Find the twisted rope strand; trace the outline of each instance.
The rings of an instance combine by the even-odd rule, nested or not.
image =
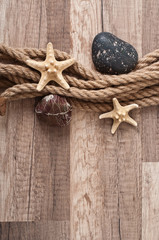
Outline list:
[[[19,61],[22,63],[26,63],[26,60],[29,58],[34,58],[36,57],[44,59],[46,54],[46,50],[42,49],[29,48],[21,49],[20,48],[16,49],[9,47],[5,45],[0,45],[0,53],[6,54],[7,55],[14,59]],[[79,63],[77,61],[73,66],[69,68],[70,72],[77,73],[75,74],[79,74],[85,79],[93,79],[95,80],[102,79],[106,80],[107,76],[110,76],[108,75],[104,75],[92,70],[88,69],[87,69]],[[141,69],[159,60],[159,51],[158,49],[153,52],[148,54],[144,57],[140,59],[138,64],[136,67],[136,69]],[[70,55],[65,52],[60,51],[55,49],[54,51],[55,53],[55,57],[59,60],[64,60],[70,58]]]
[[[29,57],[33,58],[37,56],[44,59],[46,54],[46,50],[42,49],[38,49],[32,48],[31,49],[27,48],[23,49],[15,49],[4,45],[0,45],[0,52],[4,54],[6,54],[12,58],[19,61],[23,63],[26,63],[26,61]],[[85,79],[102,80],[104,81],[111,80],[119,78],[119,77],[115,75],[113,76],[108,75],[104,75],[92,70],[87,69],[79,63],[77,62],[69,68],[70,72],[73,70],[75,70],[75,72],[73,71],[74,73],[79,74]],[[144,57],[140,59],[136,69],[141,69],[150,65],[151,65],[157,61],[158,61],[159,57],[159,51],[158,49],[153,52],[148,54]],[[64,60],[70,58],[70,55],[64,52],[58,50],[54,50],[55,54],[55,57],[59,60]],[[150,70],[149,68],[148,71]]]
[[[159,62],[152,64],[151,68],[150,66],[149,66],[145,68],[144,74],[143,76],[143,71],[140,70],[136,71],[135,75],[134,76],[134,72],[132,72],[128,74],[124,74],[120,75],[120,82],[119,80],[119,76],[113,75],[112,76],[108,75],[107,76],[107,81],[101,80],[96,81],[92,80],[90,80],[86,81],[82,79],[78,79],[77,77],[68,75],[65,72],[65,78],[71,86],[78,87],[76,88],[93,89],[100,89],[105,88],[109,86],[118,86],[135,82],[136,84],[136,78],[140,81],[148,81],[152,79],[159,79],[159,70],[158,72],[159,66]],[[32,69],[27,66],[21,66],[14,64],[4,64],[0,63],[0,75],[7,77],[8,75],[9,80],[14,81],[14,77],[25,78],[29,80],[27,81],[31,81],[38,82],[40,78],[40,74],[36,71]],[[15,83],[23,83],[23,81],[16,80]],[[25,80],[24,83],[26,82]]]
[[[54,86],[46,86],[40,93],[36,91],[37,84],[33,84],[25,83],[27,84],[17,85],[12,87],[8,89],[3,93],[0,95],[3,97],[5,97],[12,100],[19,99],[19,95],[23,95],[23,99],[28,97],[28,93],[30,93],[30,97],[41,96],[46,95],[51,93],[53,94],[57,94],[65,96],[67,91],[61,88],[62,91],[60,92],[59,93],[59,88]],[[139,91],[139,92],[127,95],[121,94],[118,96],[117,97],[122,101],[124,101],[129,102],[130,100],[143,99],[150,97],[153,95],[158,95],[159,88],[158,84],[156,87],[156,85],[151,88],[144,88],[144,90]],[[105,102],[111,102],[112,98],[113,97],[117,96],[115,94],[114,96],[105,98]],[[83,96],[82,98],[77,98],[83,100]],[[97,100],[96,102],[102,102],[98,100]],[[89,100],[89,98],[88,97],[87,104]],[[17,99],[16,97],[17,95]]]
[[[158,61],[159,59],[159,49],[156,49],[156,50],[152,52],[147,54],[142,58],[139,60],[137,65],[135,69],[140,69],[152,64],[153,63]]]
[[[93,111],[99,113],[100,113],[113,110],[112,109],[112,102],[110,103],[95,103],[87,102],[80,100],[79,100],[72,98],[68,98],[68,100],[72,106],[73,108],[77,108],[81,110],[89,111]],[[140,108],[141,107],[155,106],[159,104],[159,97],[155,95],[147,98],[143,98],[145,99],[143,102],[143,99],[137,99],[134,101],[121,102],[121,105],[125,106],[126,105],[134,103],[139,104]],[[39,92],[34,92],[36,93],[26,93],[25,96],[22,94],[18,94],[12,97],[12,101],[13,100],[28,98],[32,98],[40,96],[42,96],[43,95]],[[5,97],[1,97],[0,100],[0,107],[1,105],[1,100],[7,102],[9,98]]]
[[[111,111],[112,109],[112,103],[107,104],[105,103],[93,103],[89,102],[89,103],[83,101],[79,101],[75,99],[69,98],[69,102],[70,102],[73,108],[79,108],[81,110],[93,111],[99,113],[105,112],[107,111]],[[150,96],[152,97],[144,98],[144,102],[143,99],[136,99],[135,101],[121,102],[121,105],[125,106],[126,105],[134,103],[138,104],[141,107],[155,106],[159,104],[159,97],[157,96]]]
[[[64,77],[71,87],[68,91],[58,86],[53,82],[46,86],[41,92],[37,92],[36,87],[40,77],[39,73],[26,65],[26,60],[30,58],[42,61],[45,59],[46,51],[42,49],[27,48],[23,49],[15,49],[4,45],[0,45],[0,74],[3,78],[0,82],[0,87],[4,86],[4,80],[6,87],[12,86],[2,93],[0,97],[0,109],[1,113],[4,112],[4,106],[7,100],[8,101],[46,95],[50,93],[64,96],[68,98],[73,107],[77,107],[81,109],[92,110],[98,112],[106,111],[111,109],[111,102],[113,97],[119,98],[123,104],[128,104],[132,102],[138,103],[142,107],[153,105],[157,105],[159,102],[159,98],[158,94],[159,90],[159,49],[158,49],[151,53],[140,59],[134,71],[127,74],[115,75],[104,75],[93,70],[87,69],[79,63],[77,62],[66,70],[64,73]],[[69,59],[70,55],[64,52],[55,49],[55,56],[57,60],[62,60]],[[3,106],[3,111],[1,111],[1,106]]]
[[[54,86],[49,85],[45,87],[42,91],[42,94],[48,94],[50,93],[70,97],[81,99],[86,101],[97,102],[104,102],[109,100],[116,96],[120,98],[120,96],[122,96],[122,100],[125,96],[127,100],[128,99],[132,96],[132,93],[136,99],[137,91],[142,90],[140,93],[142,96],[144,93],[144,88],[152,86],[157,84],[158,83],[158,79],[153,79],[155,80],[151,80],[144,82],[138,82],[137,86],[135,83],[124,86],[120,86],[117,88],[110,87],[108,88],[97,90],[90,90],[80,89],[72,87],[68,91],[62,88]],[[37,84],[26,83],[21,85],[16,85],[6,90],[2,95],[3,96],[8,97],[18,93],[18,94],[23,92],[24,94],[30,92],[37,92],[36,88]]]

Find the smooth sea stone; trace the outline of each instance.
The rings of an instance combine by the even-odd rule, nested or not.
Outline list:
[[[101,32],[95,36],[92,46],[92,56],[93,62],[97,70],[102,73],[113,74],[118,74],[127,73],[134,69],[138,61],[138,54],[134,47],[128,43],[118,38],[114,35],[108,32]]]

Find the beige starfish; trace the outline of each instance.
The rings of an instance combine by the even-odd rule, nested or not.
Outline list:
[[[46,57],[45,61],[41,62],[36,61],[31,59],[27,60],[27,64],[31,67],[41,72],[41,77],[39,83],[37,87],[37,90],[40,91],[46,86],[46,84],[52,80],[53,80],[59,84],[59,85],[65,89],[69,89],[70,87],[64,78],[63,79],[62,71],[72,65],[75,61],[75,59],[70,59],[63,61],[58,61],[55,59],[53,47],[52,43],[51,42],[47,44],[47,50]]]
[[[129,111],[135,108],[138,108],[138,106],[137,104],[133,104],[125,106],[121,106],[117,99],[115,98],[113,98],[113,103],[114,109],[110,112],[102,114],[99,117],[99,119],[106,118],[112,118],[114,120],[113,125],[111,131],[111,132],[113,135],[116,131],[121,122],[126,122],[134,126],[137,126],[137,123],[128,115]]]

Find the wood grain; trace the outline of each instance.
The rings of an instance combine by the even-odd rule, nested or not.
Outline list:
[[[140,125],[137,129],[123,124],[117,134],[113,137],[110,133],[111,121],[107,120],[98,121],[98,116],[76,111],[71,127],[71,180],[71,239],[139,239],[141,236],[141,192],[140,175],[141,153]],[[102,13],[98,10],[99,6],[96,6],[97,1],[91,1],[89,5],[87,1],[78,2],[78,5],[71,3],[72,29],[73,53],[77,55],[78,60],[87,65],[90,61],[91,54],[86,59],[85,53],[90,53],[90,43],[89,39],[94,37],[97,28],[95,24],[100,24],[102,30],[109,31],[134,45],[137,49],[141,57],[142,53],[142,39],[141,35],[142,25],[142,1],[129,1],[129,5],[125,0],[116,2],[114,1],[102,1],[101,9]],[[134,115],[137,121],[140,122],[140,113],[136,111]],[[89,29],[89,33],[85,29]],[[82,46],[81,42],[85,42]]]
[[[143,161],[149,162],[158,162],[159,160],[158,158],[159,154],[159,113],[158,109],[159,111],[158,105],[157,107],[153,107],[145,108],[142,111],[142,136],[141,134],[142,140],[142,155]],[[152,51],[157,48],[158,48],[159,44],[159,22],[158,18],[159,12],[159,2],[155,0],[150,1],[144,0],[143,1],[143,27],[142,42],[143,54],[145,54]]]
[[[101,228],[103,212],[102,206],[103,206],[104,193],[100,165],[102,152],[98,143],[101,139],[102,135],[98,118],[98,114],[90,113],[79,111],[74,111],[71,125],[70,146],[70,198],[71,217],[70,221],[71,235],[71,240],[89,239],[102,239],[102,228]],[[88,1],[76,1],[71,0],[71,27],[72,49],[72,54],[82,63],[87,66],[91,64],[91,45],[93,38],[97,32],[101,31],[101,5],[94,0]]]
[[[29,189],[30,169],[33,147],[34,116],[32,107],[34,104],[34,100],[28,101],[21,101],[10,104],[6,117],[0,119],[1,123],[0,125],[2,129],[4,138],[1,138],[1,156],[0,179],[1,177],[0,186],[0,213],[1,211],[0,220],[3,221],[23,221],[27,219],[29,196]],[[35,15],[30,14],[30,3],[22,5],[17,2],[19,1],[1,1],[1,7],[4,13],[0,16],[1,20],[1,41],[12,46],[22,46],[28,42],[26,38],[29,31],[34,33],[34,39],[38,39],[38,34],[31,28],[26,31],[29,17],[29,13],[33,21],[35,21]],[[38,24],[40,17],[39,11],[37,11],[36,19]],[[38,5],[32,4],[32,11]],[[16,7],[19,11],[17,13]]]
[[[43,239],[52,240],[69,240],[69,221],[42,221],[38,222],[26,222],[28,223],[23,222],[19,222],[1,223],[0,230],[0,239],[3,240],[45,240]]]
[[[137,129],[123,123],[113,137],[110,132],[112,121],[108,120],[99,120],[98,114],[75,110],[73,114],[71,126],[61,129],[51,127],[40,121],[34,114],[34,106],[38,100],[23,100],[9,104],[6,117],[0,118],[0,227],[0,239],[5,240],[23,239],[34,240],[50,239],[61,240],[135,240],[158,239],[158,181],[157,177],[159,168],[157,163],[143,163],[143,175],[141,175],[141,161],[158,161],[158,128],[158,107],[152,107],[141,110],[136,110],[132,113],[133,117],[138,123]],[[101,31],[109,31],[135,46],[140,56],[158,47],[159,40],[158,36],[159,26],[158,22],[159,4],[157,0],[120,0],[116,1],[112,0],[76,0],[30,0],[26,1],[10,0],[0,0],[1,13],[0,18],[0,41],[9,45],[19,47],[45,47],[48,41],[53,42],[55,48],[68,52],[88,68],[94,68],[91,58],[91,44],[95,35]],[[141,181],[143,187],[142,191],[143,199],[141,197]]]
[[[159,196],[159,163],[146,162],[141,166],[143,166],[142,171],[142,239],[145,240],[158,240],[159,238],[159,200],[158,202]]]
[[[47,126],[44,122],[39,121],[38,118],[35,118],[34,147],[34,153],[32,165],[32,171],[30,191],[30,199],[29,220],[41,219],[56,220],[69,220],[69,150],[69,127],[62,128],[52,127]],[[46,23],[48,31],[45,41],[49,42],[50,41],[54,43],[54,47],[69,52],[69,39],[67,35],[69,28],[69,1],[60,1],[43,1],[46,5],[41,4],[41,12],[46,12],[46,17],[44,20],[44,27]],[[43,23],[41,18],[41,29],[43,29]],[[61,11],[61,9],[65,9],[65,12]],[[66,36],[68,38],[63,38]]]
[[[113,199],[114,205],[110,205],[106,210],[110,217],[109,224],[110,228],[113,221],[114,225],[112,235],[108,239],[141,239],[141,137],[140,139],[141,130],[140,111],[133,111],[133,116],[138,123],[137,129],[131,127],[130,125],[122,124],[117,132],[116,141],[114,144],[116,151],[116,155],[114,156],[115,168],[109,171],[106,167],[105,177],[107,171],[108,176],[112,178],[116,181],[116,186],[114,186],[114,192],[109,184],[105,180],[105,185],[106,189],[110,189],[106,197],[108,204],[109,202],[110,196],[112,200],[112,192],[116,193]],[[109,0],[111,1],[103,1],[104,16],[103,27],[105,31],[110,31],[122,39],[132,44],[137,49],[139,56],[142,56],[142,0],[130,0],[128,4],[127,0],[117,1]],[[103,165],[105,165],[107,161],[103,161]],[[104,124],[108,124],[106,120]],[[105,222],[108,220],[105,217]],[[110,140],[110,145],[112,144]]]
[[[1,130],[0,147],[0,222],[14,221],[16,223],[5,224],[5,230],[1,233],[1,238],[5,240],[5,231],[9,228],[8,239],[45,239],[45,235],[50,240],[54,235],[56,239],[68,239],[69,233],[69,127],[59,129],[55,127],[49,127],[35,116],[34,111],[35,100],[25,100],[12,103],[8,108],[7,116],[0,119],[0,132]],[[68,33],[70,28],[69,15],[69,1],[65,1],[61,0],[57,1],[43,0],[27,1],[9,0],[7,1],[0,1],[0,6],[3,12],[0,16],[1,26],[0,25],[1,41],[9,45],[19,47],[41,47],[45,48],[48,41],[54,42],[54,47],[69,52],[70,42]],[[35,223],[18,223],[22,221],[36,221],[38,220],[42,221]],[[24,237],[22,235],[24,229]]]

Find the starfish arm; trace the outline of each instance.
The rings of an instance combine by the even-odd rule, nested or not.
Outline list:
[[[131,111],[130,110],[140,107],[136,104],[131,104],[129,105],[124,107],[127,112]]]
[[[99,118],[99,119],[108,118],[113,118],[113,111],[109,112],[108,112],[100,115]]]
[[[137,122],[134,120],[128,115],[125,121],[126,122],[136,127],[137,126]]]
[[[52,79],[55,81],[62,87],[67,90],[70,88],[70,87],[60,72],[59,74],[58,72],[57,77],[56,79]]]
[[[26,61],[27,65],[41,72],[41,71],[45,69],[44,63],[42,62],[38,62],[30,59]]]
[[[60,70],[62,71],[67,68],[74,64],[75,63],[75,59],[71,58],[72,59],[68,59],[64,61],[60,61],[58,62],[60,66]]]
[[[52,61],[50,60],[55,61],[57,61],[55,59],[53,45],[50,41],[47,45],[46,59],[45,61]]]
[[[41,76],[40,80],[37,86],[37,90],[40,91],[43,89],[50,80],[48,80],[47,73],[48,72],[43,72]]]
[[[115,110],[117,110],[121,109],[121,106],[119,102],[116,98],[113,98],[113,105]]]
[[[111,131],[112,134],[114,134],[119,126],[121,122],[117,120],[114,120]]]

